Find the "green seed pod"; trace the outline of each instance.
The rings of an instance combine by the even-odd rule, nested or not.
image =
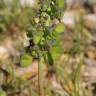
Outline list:
[[[48,61],[49,65],[53,65],[54,61],[53,63],[53,58],[49,50],[47,53]]]

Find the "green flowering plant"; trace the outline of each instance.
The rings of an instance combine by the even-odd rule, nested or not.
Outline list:
[[[54,60],[59,57],[59,54],[63,52],[62,48],[61,47],[62,43],[61,40],[61,36],[65,29],[64,23],[61,20],[61,19],[63,15],[64,8],[65,3],[64,0],[37,0],[36,2],[36,6],[31,7],[27,5],[22,6],[20,3],[20,0],[15,0],[7,4],[6,1],[7,0],[1,0],[0,3],[0,34],[6,34],[6,32],[14,31],[15,29],[13,28],[14,30],[10,30],[10,26],[13,24],[14,25],[18,28],[20,32],[25,31],[29,41],[28,46],[22,47],[23,52],[20,58],[20,66],[25,68],[26,67],[30,66],[30,63],[31,65],[33,59],[37,59],[39,62],[38,66],[39,68],[39,77],[37,78],[41,79],[39,81],[40,88],[39,89],[41,96],[44,96],[44,92],[43,91],[44,89],[42,76],[40,75],[44,74],[42,72],[42,63],[47,64],[49,65],[47,66],[53,66],[54,64]],[[12,84],[11,86],[9,83],[7,85],[12,87],[13,88],[14,88]],[[17,82],[16,80],[12,82]],[[3,85],[6,86],[6,85],[7,84]],[[5,96],[5,92],[4,95]]]

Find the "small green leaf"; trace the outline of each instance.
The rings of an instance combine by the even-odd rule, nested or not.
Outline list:
[[[0,96],[7,96],[5,92],[2,90],[0,90]]]
[[[64,0],[56,0],[56,3],[59,8],[64,8],[65,3]]]
[[[54,31],[58,33],[64,32],[65,28],[64,23],[58,23],[53,30]]]
[[[52,54],[53,59],[55,60],[59,59],[60,56],[63,52],[62,47],[61,49],[60,45],[56,45],[56,46],[51,48]]]
[[[37,32],[35,36],[34,40],[36,44],[39,43],[39,42],[41,39],[43,35],[43,32],[41,31],[39,32]]]
[[[26,54],[22,56],[21,61],[20,63],[21,67],[29,67],[27,66],[31,65],[32,61],[32,56],[31,56],[27,54]]]

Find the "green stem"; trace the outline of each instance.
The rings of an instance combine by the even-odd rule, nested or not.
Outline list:
[[[41,58],[38,64],[38,86],[39,92],[39,96],[44,96],[44,75],[43,70],[44,66],[43,65],[44,63],[42,59]]]

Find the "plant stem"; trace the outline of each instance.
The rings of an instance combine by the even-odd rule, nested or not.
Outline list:
[[[41,58],[38,64],[38,86],[39,92],[39,96],[44,96],[44,75],[43,70],[44,66],[43,65],[44,63],[42,59]]]

